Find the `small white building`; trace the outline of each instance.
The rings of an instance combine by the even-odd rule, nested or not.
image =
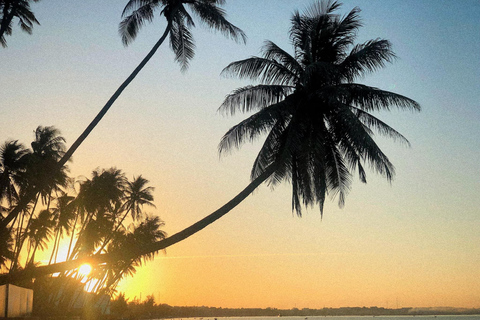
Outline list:
[[[32,313],[33,301],[33,290],[17,286],[10,284],[0,285],[0,317],[11,318],[28,316]]]

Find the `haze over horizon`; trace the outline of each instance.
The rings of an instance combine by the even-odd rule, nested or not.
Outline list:
[[[157,303],[181,306],[307,308],[371,306],[480,308],[480,78],[480,1],[472,0],[439,2],[434,0],[380,1],[345,0],[339,12],[345,14],[358,5],[364,26],[359,30],[357,43],[378,38],[389,39],[398,58],[392,65],[365,77],[363,83],[408,96],[421,104],[422,112],[416,113],[394,111],[380,114],[380,118],[406,136],[413,145],[409,148],[379,138],[380,145],[396,167],[396,177],[391,185],[369,170],[366,186],[355,179],[343,209],[338,208],[336,200],[327,199],[322,220],[318,208],[306,210],[301,219],[291,213],[291,187],[285,183],[272,191],[264,185],[226,216],[192,237],[169,248],[139,270],[136,275],[123,281],[117,290],[131,298],[153,294]],[[143,175],[155,189],[155,209],[146,209],[166,222],[165,229],[171,236],[224,204],[248,184],[252,164],[261,141],[219,159],[217,147],[223,133],[247,116],[224,117],[216,111],[227,94],[248,82],[219,76],[221,70],[231,62],[256,55],[267,38],[292,53],[288,37],[292,11],[303,10],[312,0],[243,1],[230,1],[225,6],[230,21],[244,30],[248,37],[248,45],[241,45],[206,30],[199,25],[193,30],[196,43],[196,55],[186,73],[181,73],[167,45],[161,48],[74,155],[70,176],[89,176],[93,169],[116,167],[126,172],[128,177]],[[59,0],[35,2],[31,7],[42,25],[34,27],[32,35],[23,34],[15,24],[6,49],[0,49],[0,111],[3,117],[0,133],[1,142],[15,138],[27,145],[33,140],[33,129],[40,125],[59,127],[69,146],[159,38],[165,26],[162,18],[142,28],[137,39],[127,48],[123,47],[117,29],[125,1],[100,2],[91,0],[72,3]]]

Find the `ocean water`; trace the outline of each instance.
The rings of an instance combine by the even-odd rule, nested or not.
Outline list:
[[[366,320],[369,318],[376,318],[373,320],[480,320],[480,315],[414,315],[399,315],[397,316],[306,316],[308,317],[300,316],[290,317],[286,316],[278,317],[265,317],[261,316],[257,317],[220,317],[190,318],[184,318],[170,319],[173,320],[242,320]]]

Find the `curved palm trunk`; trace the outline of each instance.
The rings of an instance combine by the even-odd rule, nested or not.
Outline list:
[[[172,23],[169,18],[168,24],[161,38],[157,42],[147,55],[124,82],[120,86],[111,97],[97,115],[67,151],[59,162],[54,170],[59,170],[71,157],[80,145],[87,137],[108,111],[113,104],[125,89],[134,79],[153,56],[164,41],[170,32]],[[32,190],[26,193],[24,197],[19,202],[15,208],[9,213],[7,217],[0,222],[0,228],[8,225],[33,198],[37,191],[36,190]]]
[[[276,170],[276,164],[268,166],[265,171],[253,181],[236,196],[224,205],[209,215],[183,230],[167,238],[154,243],[148,246],[141,247],[130,257],[123,256],[118,258],[126,259],[130,259],[161,250],[162,250],[185,239],[198,232],[222,217],[234,208],[246,198]],[[74,260],[62,262],[45,266],[36,267],[29,273],[22,271],[10,274],[0,275],[0,284],[13,280],[17,280],[27,278],[34,278],[43,275],[74,269],[84,263],[89,263],[94,265],[114,260],[119,256],[108,254],[101,254]]]

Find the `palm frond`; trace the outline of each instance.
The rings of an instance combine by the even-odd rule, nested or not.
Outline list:
[[[181,65],[181,70],[184,71],[188,68],[189,62],[194,56],[194,52],[195,46],[194,42],[193,37],[189,29],[188,24],[185,23],[185,19],[176,15],[173,20],[172,26],[172,30],[170,33],[170,45],[175,54],[175,61]]]
[[[215,2],[221,4],[224,2],[214,1],[193,1],[195,2],[187,4],[193,9],[193,12],[199,16],[201,21],[207,25],[210,28],[220,32],[225,36],[230,38],[237,42],[246,43],[247,38],[245,33],[240,29],[234,25],[229,22],[226,18],[226,14],[225,10],[215,5]]]
[[[340,71],[345,81],[350,82],[354,81],[355,78],[360,77],[384,67],[387,62],[392,62],[396,57],[391,48],[391,44],[388,40],[376,39],[365,42],[365,43],[356,45],[351,51],[349,55],[340,63]]]
[[[222,138],[218,147],[220,156],[226,151],[230,151],[233,147],[238,148],[246,141],[255,141],[258,136],[266,132],[274,126],[279,119],[283,119],[286,115],[281,108],[284,108],[285,102],[283,101],[263,109],[231,128],[227,132]]]
[[[395,141],[405,144],[406,146],[410,146],[410,143],[407,138],[397,131],[376,117],[365,111],[357,108],[355,110],[359,119],[363,123],[369,128],[373,128],[382,135],[391,138]]]
[[[218,110],[225,114],[233,115],[238,111],[245,113],[254,110],[259,110],[264,108],[269,105],[277,103],[285,99],[286,96],[293,92],[294,88],[289,86],[273,85],[259,85],[253,86],[249,85],[249,86],[242,87],[235,90],[227,96]]]
[[[395,172],[395,168],[388,158],[381,150],[372,137],[365,129],[364,125],[360,120],[350,109],[348,105],[340,105],[332,115],[331,123],[333,124],[331,127],[332,132],[336,138],[336,141],[345,149],[355,150],[372,168],[389,181],[393,179]],[[346,147],[347,143],[351,146]]]
[[[231,63],[222,70],[221,74],[226,75],[235,76],[239,78],[249,78],[253,80],[259,80],[265,84],[287,85],[294,86],[296,81],[297,77],[291,70],[276,61],[258,57],[252,57],[247,59],[236,61]]]
[[[121,17],[123,18],[129,15],[140,8],[147,5],[153,8],[160,5],[160,1],[150,0],[129,0],[125,6],[123,11],[122,12]]]
[[[119,33],[121,37],[123,45],[127,46],[137,37],[138,32],[145,23],[146,22],[151,22],[154,16],[153,13],[153,9],[150,4],[146,4],[133,11],[120,22],[119,27]]]
[[[415,111],[420,111],[421,109],[420,104],[412,99],[399,94],[364,85],[355,83],[346,83],[327,89],[332,90],[331,93],[336,95],[337,98],[344,103],[354,105],[365,111],[369,111],[390,110],[392,106],[398,107],[400,109],[407,109]]]
[[[263,58],[271,60],[278,61],[285,67],[293,73],[291,74],[295,74],[297,79],[299,78],[303,70],[302,66],[299,63],[295,58],[271,41],[266,41],[261,50],[263,53]]]
[[[280,162],[284,164],[279,166],[273,175],[270,183],[269,184],[273,186],[278,182],[284,179],[290,170],[286,170],[289,162],[288,158],[288,153],[285,153],[285,157],[280,161],[279,162],[278,156],[280,149],[285,145],[288,138],[286,134],[286,129],[290,122],[290,117],[285,117],[281,118],[278,118],[276,122],[272,127],[265,140],[253,164],[251,172],[251,180],[253,180],[262,174],[269,165]]]

